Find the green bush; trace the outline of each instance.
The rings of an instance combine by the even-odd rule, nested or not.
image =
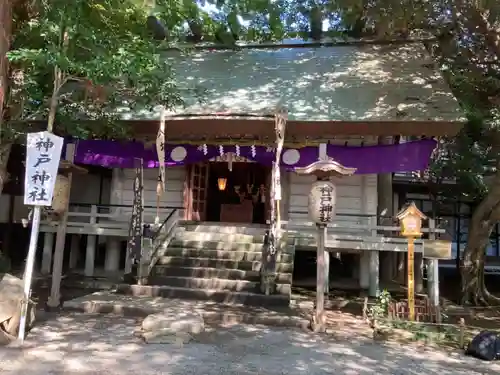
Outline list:
[[[375,304],[370,308],[369,315],[374,319],[383,318],[387,317],[388,313],[389,305],[391,301],[391,297],[390,293],[386,290],[383,290],[378,296]]]

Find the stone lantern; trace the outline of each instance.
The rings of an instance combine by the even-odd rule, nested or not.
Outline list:
[[[327,281],[326,273],[329,268],[329,256],[325,250],[326,234],[327,225],[334,220],[336,201],[336,187],[329,179],[335,176],[340,177],[354,175],[356,168],[348,168],[327,157],[326,152],[326,143],[319,146],[319,160],[303,168],[295,168],[295,172],[300,175],[316,175],[317,181],[312,184],[309,196],[308,209],[310,218],[314,221],[317,227],[318,234],[317,239],[317,275],[316,298],[316,310],[311,325],[314,332],[323,331],[325,327],[324,306],[324,301],[325,285]]]
[[[415,238],[420,237],[422,234],[421,230],[422,226],[422,221],[428,218],[416,207],[415,202],[413,202],[403,208],[397,216],[397,218],[400,222],[401,230],[401,235],[407,238],[408,244],[407,269],[408,269],[408,285],[407,290],[408,294],[408,298],[409,320],[415,320],[415,303],[414,296],[415,292],[414,281],[414,244]]]

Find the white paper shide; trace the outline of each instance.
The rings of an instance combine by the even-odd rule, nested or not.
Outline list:
[[[27,136],[26,159],[26,168],[24,190],[24,204],[38,206],[51,206],[54,192],[54,188],[56,181],[63,144],[63,138],[45,131],[46,132],[29,133]]]

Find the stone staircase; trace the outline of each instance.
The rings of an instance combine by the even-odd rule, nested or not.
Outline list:
[[[266,296],[260,290],[260,271],[265,232],[266,228],[262,226],[210,223],[180,222],[174,233],[172,238],[160,253],[148,279],[148,284],[154,287],[155,295],[163,297],[210,300],[223,303],[237,303],[258,306],[289,306],[293,268],[293,245],[288,245],[286,239],[283,239],[282,250],[278,256],[277,269],[277,288],[274,294]]]

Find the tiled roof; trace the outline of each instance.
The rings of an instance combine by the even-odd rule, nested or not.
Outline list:
[[[196,115],[225,112],[258,114],[271,112],[278,103],[288,108],[290,120],[322,121],[327,120],[360,121],[462,121],[463,116],[456,100],[421,43],[393,45],[346,45],[330,47],[275,48],[271,49],[248,48],[237,50],[203,50],[184,55],[170,55],[177,81],[183,86],[200,87],[206,90],[204,103],[199,104],[194,97],[185,97],[186,107],[177,109],[174,113]]]

